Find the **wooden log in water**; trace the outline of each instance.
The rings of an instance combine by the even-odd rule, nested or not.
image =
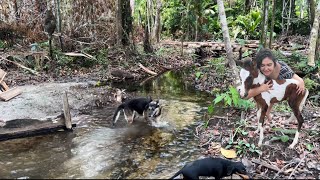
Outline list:
[[[57,119],[51,120],[47,120],[25,119],[18,119],[14,120],[6,121],[4,126],[0,127],[0,141],[2,141],[12,139],[21,138],[39,135],[42,135],[64,130],[70,130],[65,126],[64,122],[64,118],[58,117]],[[72,124],[72,127],[76,127],[76,124]]]

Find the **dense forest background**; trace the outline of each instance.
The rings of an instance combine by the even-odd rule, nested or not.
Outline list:
[[[8,54],[8,49],[15,50],[13,61],[17,57],[18,51],[23,52],[23,56],[18,58],[20,63],[37,70],[55,70],[65,66],[73,68],[81,66],[90,67],[101,65],[107,68],[124,65],[128,65],[129,61],[134,62],[142,62],[149,67],[152,62],[162,63],[162,66],[166,66],[167,60],[150,61],[150,56],[140,56],[145,54],[166,55],[173,52],[164,52],[163,48],[167,45],[173,45],[193,49],[194,54],[193,59],[204,54],[213,58],[212,52],[217,51],[227,54],[226,59],[232,70],[235,65],[231,53],[239,51],[239,47],[243,47],[244,56],[254,56],[255,52],[262,47],[268,47],[274,50],[280,59],[289,58],[289,65],[301,76],[312,76],[311,80],[319,78],[319,68],[320,64],[319,57],[320,48],[319,44],[319,24],[320,8],[319,1],[313,0],[247,0],[243,1],[237,0],[218,1],[204,0],[132,0],[128,1],[122,0],[113,1],[105,0],[83,0],[79,1],[59,0],[35,1],[23,0],[2,0],[0,6],[0,48]],[[45,22],[54,22],[53,32],[47,31]],[[221,44],[202,44],[197,42],[217,42]],[[184,58],[175,58],[176,62],[183,61]],[[51,37],[53,55],[50,53]],[[48,9],[52,14],[51,18],[47,15]],[[124,54],[124,58],[118,58]]]

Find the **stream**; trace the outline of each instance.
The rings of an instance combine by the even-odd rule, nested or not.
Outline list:
[[[207,111],[207,101],[210,101],[210,96],[204,92],[196,91],[194,87],[185,82],[182,77],[191,74],[187,71],[170,71],[155,79],[147,82],[142,85],[120,84],[114,84],[115,87],[122,88],[138,97],[145,97],[149,95],[155,99],[159,99],[163,107],[161,122],[152,126],[148,125],[139,118],[131,125],[127,124],[122,113],[115,127],[111,127],[112,117],[116,107],[108,106],[101,108],[94,108],[88,113],[79,114],[72,119],[78,126],[71,132],[59,132],[51,134],[5,141],[0,142],[0,178],[19,178],[23,179],[34,178],[76,178],[133,179],[158,179],[169,178],[187,162],[197,159],[202,156],[194,130],[200,123],[203,113]]]

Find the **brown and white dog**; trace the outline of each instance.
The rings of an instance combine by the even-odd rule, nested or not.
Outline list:
[[[260,131],[260,136],[258,146],[261,146],[264,137],[263,130],[264,120],[267,112],[270,112],[270,109],[274,103],[282,101],[287,100],[289,105],[292,109],[293,113],[290,119],[297,119],[298,123],[298,127],[293,141],[289,148],[293,148],[298,143],[299,135],[304,120],[301,114],[302,109],[305,103],[307,97],[309,93],[307,89],[303,93],[299,94],[297,93],[296,89],[298,81],[291,79],[286,79],[284,80],[272,80],[273,85],[273,89],[268,92],[264,92],[254,97],[255,102],[256,100],[258,110],[257,115],[259,122],[257,132]],[[237,89],[240,91],[240,96],[245,98],[248,94],[249,89],[253,88],[258,87],[262,84],[264,84],[267,80],[266,76],[261,73],[257,67],[256,62],[250,58],[246,58],[243,60],[236,60],[236,64],[242,68],[240,72],[241,84]]]

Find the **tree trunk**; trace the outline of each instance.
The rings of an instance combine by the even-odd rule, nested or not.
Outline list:
[[[228,62],[227,63],[228,65],[232,70],[235,76],[234,76],[236,81],[234,82],[237,84],[241,83],[240,82],[239,76],[239,72],[236,66],[236,64],[234,60],[233,59],[233,54],[230,40],[227,23],[224,6],[223,1],[224,0],[217,0],[219,15],[219,17],[222,29],[223,36],[227,54],[227,58]]]
[[[300,9],[300,19],[303,19],[304,17],[304,10],[305,4],[305,0],[301,0]]]
[[[63,43],[62,37],[61,34],[61,28],[62,30],[61,23],[62,22],[61,19],[60,0],[56,0],[57,9],[56,7],[57,13],[56,12],[57,16],[57,28],[59,35],[59,39],[61,51],[64,52]]]
[[[245,0],[245,8],[246,12],[250,12],[251,7],[251,3],[250,0]]]
[[[130,5],[130,1],[126,0],[122,0],[121,9],[121,17],[122,35],[122,45],[126,46],[130,45],[130,35],[132,35],[132,27],[133,29],[132,22],[131,9]]]
[[[309,0],[309,5],[310,11],[309,9],[310,17],[310,24],[313,24],[315,16],[315,7],[316,3],[315,0]]]
[[[153,30],[153,39],[155,39],[158,44],[160,40],[160,29],[161,25],[160,22],[161,24],[160,18],[162,3],[161,5],[161,0],[157,0],[156,13],[155,22]]]
[[[117,26],[117,44],[120,45],[121,45],[123,33],[122,22],[122,0],[117,0],[117,18],[116,22]]]
[[[315,59],[316,47],[317,49],[316,45],[318,38],[319,27],[320,9],[320,3],[319,1],[315,14],[315,16],[312,29],[311,31],[310,38],[309,52],[308,57],[308,65],[313,66],[315,66]]]
[[[275,0],[272,0],[272,18],[271,25],[270,29],[271,27],[270,33],[269,42],[269,46],[270,50],[272,48],[273,36],[274,27],[275,15]]]
[[[131,13],[132,17],[134,14],[135,5],[135,1],[134,0],[130,0]]]
[[[149,13],[148,15],[148,10],[146,10],[145,19],[146,17],[147,22],[145,22],[144,31],[144,43],[143,41],[144,52],[148,53],[152,53],[153,51],[153,49],[151,45],[150,41],[149,26],[148,28],[149,24],[149,21],[147,20],[149,16],[148,17]],[[146,3],[146,9],[148,9],[148,0]]]
[[[284,26],[285,28],[284,22],[285,18],[284,20],[284,13],[286,8],[286,4],[285,1],[287,0],[282,0],[282,9],[281,16],[282,16],[281,20],[282,34],[283,36],[285,33],[285,29]]]
[[[268,0],[264,0],[263,15],[262,26],[261,39],[260,41],[264,48],[265,47],[266,47],[267,32],[268,26]]]

